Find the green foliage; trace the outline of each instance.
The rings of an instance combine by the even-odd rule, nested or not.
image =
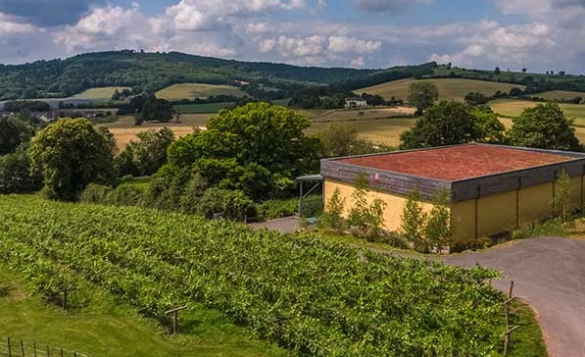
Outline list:
[[[192,176],[187,184],[183,193],[180,199],[180,203],[181,211],[185,213],[192,214],[197,214],[201,199],[206,191],[209,187],[207,181],[198,174]]]
[[[353,204],[348,215],[348,223],[352,226],[356,227],[358,235],[369,240],[375,240],[380,237],[384,223],[383,213],[388,204],[381,199],[375,197],[370,204],[368,197],[368,178],[366,174],[361,174],[356,182],[352,196]]]
[[[130,183],[125,183],[113,188],[106,186],[95,184],[89,184],[80,196],[79,202],[96,204],[120,206],[145,206],[145,194],[144,190]]]
[[[226,222],[210,222],[188,216],[138,209],[66,204],[7,196],[0,199],[0,260],[18,268],[49,258],[55,265],[51,272],[72,269],[84,279],[109,291],[147,316],[161,317],[170,306],[201,303],[229,314],[238,324],[246,326],[258,336],[276,342],[300,356],[401,356],[474,357],[498,356],[502,343],[503,322],[501,308],[504,296],[490,287],[485,281],[498,275],[478,267],[468,270],[446,266],[438,262],[396,258],[299,235],[284,235],[274,232],[252,232],[247,226]]]
[[[36,175],[32,175],[30,169],[29,149],[27,144],[26,144],[19,147],[14,153],[2,156],[0,156],[0,194],[20,193],[37,191],[42,187],[41,178]]]
[[[132,141],[128,144],[122,153],[116,157],[115,164],[119,175],[123,176],[127,175],[140,176],[149,176],[157,172],[161,167],[167,163],[167,149],[173,142],[175,138],[173,131],[166,127],[159,130],[151,129],[137,134],[138,142]]]
[[[575,151],[583,151],[578,139],[575,135],[575,130],[572,126],[572,120],[566,118],[558,104],[552,103],[540,104],[533,108],[526,108],[521,115],[513,120],[513,125],[511,129],[507,134],[510,144],[515,146],[558,150]]]
[[[479,92],[471,92],[466,95],[464,99],[467,104],[474,106],[487,104],[487,103],[492,99],[484,94],[485,93]]]
[[[292,198],[290,199],[280,199],[268,200],[263,202],[257,206],[258,215],[264,219],[268,220],[275,219],[297,215],[298,211],[299,203],[299,198]]]
[[[472,114],[470,108],[465,104],[453,102],[442,101],[426,111],[423,116],[418,120],[413,128],[405,132],[400,135],[400,149],[411,149],[461,144],[471,142],[478,138],[478,133],[476,133],[475,118]]]
[[[543,237],[564,237],[568,235],[563,222],[559,219],[550,219],[545,221],[526,225],[517,229],[512,232],[512,239],[523,239]]]
[[[453,245],[453,228],[451,220],[451,214],[450,207],[451,201],[450,192],[446,190],[441,190],[436,195],[433,201],[433,207],[428,216],[428,220],[424,229],[425,238],[428,243],[431,250],[437,252],[448,251]]]
[[[505,132],[505,127],[499,119],[497,114],[488,106],[480,106],[470,110],[475,120],[475,138],[477,142],[492,144],[502,144],[506,143]]]
[[[321,145],[321,157],[341,157],[374,153],[378,151],[373,143],[369,141],[359,137],[359,132],[356,126],[345,122],[331,122],[324,131],[315,136],[320,139]]]
[[[141,122],[145,122],[154,121],[164,123],[169,122],[173,117],[174,112],[172,103],[164,99],[159,99],[153,94],[145,95],[146,99],[141,107],[138,112],[139,118],[137,121],[137,125],[143,124]]]
[[[22,144],[28,142],[34,134],[34,130],[30,125],[16,117],[11,116],[11,117],[0,118],[0,156],[12,153]]]
[[[82,203],[101,204],[105,204],[109,201],[107,199],[109,194],[112,192],[112,188],[108,186],[96,184],[91,183],[93,184],[89,184],[79,197],[79,202]]]
[[[255,216],[255,204],[246,196],[244,192],[235,190],[226,190],[215,188],[210,188],[206,190],[201,198],[197,207],[197,213],[209,219],[213,218],[215,215],[219,215],[223,218],[232,220],[243,221],[247,215],[251,216]]]
[[[169,147],[168,156],[171,171],[186,169],[198,171],[211,185],[226,189],[242,190],[251,197],[257,200],[285,196],[294,188],[294,177],[317,168],[318,141],[305,136],[304,132],[310,125],[310,121],[303,116],[289,109],[264,103],[253,103],[229,111],[225,110],[220,112],[219,116],[208,120],[207,131],[199,131],[178,140]]]
[[[112,178],[114,169],[111,148],[107,138],[95,130],[87,119],[62,119],[39,132],[32,142],[30,152],[32,172],[43,177],[47,198],[74,201],[89,183],[108,183]]]
[[[425,234],[425,227],[427,220],[427,215],[424,211],[420,199],[420,193],[415,190],[410,193],[404,206],[401,218],[401,231],[404,238],[407,242],[409,242],[416,251],[424,253],[428,253],[430,249],[429,243]]]
[[[563,170],[557,177],[556,181],[555,181],[553,197],[551,201],[551,205],[553,210],[553,215],[557,218],[564,222],[568,222],[570,219],[576,207],[573,207],[571,200],[572,190],[571,179],[569,175]]]
[[[345,210],[345,200],[341,196],[341,192],[339,188],[336,188],[333,194],[329,200],[326,204],[325,208],[321,222],[324,227],[338,231],[342,231],[345,227],[345,222],[343,217]]]
[[[427,109],[433,106],[434,103],[439,100],[439,90],[436,84],[431,82],[421,81],[415,81],[417,82],[412,82],[409,86],[408,102],[417,109],[417,113],[421,114]]]

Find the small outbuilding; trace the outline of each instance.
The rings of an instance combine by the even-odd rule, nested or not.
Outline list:
[[[381,198],[388,204],[384,214],[386,230],[400,231],[402,211],[408,195],[415,190],[419,192],[426,212],[432,208],[431,201],[440,190],[450,191],[452,221],[454,229],[454,241],[463,243],[476,238],[495,235],[512,230],[520,226],[549,218],[553,213],[552,203],[555,192],[555,186],[558,175],[564,171],[571,177],[571,202],[576,208],[583,206],[584,200],[585,154],[579,153],[479,144],[444,147],[322,160],[321,165],[321,174],[324,178],[324,194],[326,203],[338,188],[345,201],[345,210],[351,208],[354,185],[361,174],[369,178],[369,198]]]

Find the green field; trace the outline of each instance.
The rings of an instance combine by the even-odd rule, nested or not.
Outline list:
[[[210,96],[221,95],[230,95],[242,97],[247,95],[238,88],[234,86],[224,85],[215,85],[195,83],[185,83],[183,84],[175,84],[156,92],[156,97],[169,100],[193,99],[200,98],[206,98]]]
[[[520,115],[524,109],[525,109],[534,107],[540,103],[530,101],[509,99],[499,99],[489,103],[490,107],[497,113],[505,117],[515,117]],[[559,105],[567,117],[575,120],[575,126],[585,126],[585,105],[569,104],[560,103]]]
[[[58,349],[62,347],[67,350],[80,352],[93,357],[172,357],[239,356],[243,357],[262,356],[285,356],[284,351],[250,337],[250,333],[243,328],[235,326],[233,322],[223,314],[200,306],[191,308],[182,314],[180,324],[183,332],[178,336],[170,336],[163,327],[153,321],[138,316],[133,309],[118,302],[106,292],[94,287],[95,292],[89,301],[92,305],[82,310],[65,311],[59,307],[47,304],[37,296],[31,293],[24,278],[20,274],[0,266],[0,287],[3,293],[0,297],[0,352],[6,353],[6,338],[10,337],[17,345],[23,339],[28,355],[32,356],[33,342],[39,348],[46,350],[47,344],[55,356],[59,355]],[[20,345],[12,350],[20,353]],[[67,357],[73,356],[68,352]]]
[[[543,99],[550,100],[570,100],[579,97],[585,98],[585,93],[580,92],[566,91],[556,90],[558,91],[550,91],[531,95],[531,96],[545,98]]]
[[[217,113],[222,109],[234,107],[237,104],[233,102],[223,102],[221,103],[195,104],[187,105],[178,105],[174,107],[177,111],[186,114],[213,114]]]
[[[66,99],[77,99],[106,100],[110,100],[115,91],[116,90],[121,91],[125,89],[131,89],[128,87],[103,87],[99,88],[92,88]]]
[[[523,86],[504,83],[492,82],[467,79],[449,78],[443,79],[425,79],[422,81],[429,81],[435,83],[439,89],[439,95],[441,100],[448,100],[463,101],[466,94],[473,92],[480,92],[490,96],[494,94],[497,90],[504,92],[508,92],[515,87],[524,88]],[[405,100],[408,98],[409,85],[417,80],[411,78],[389,82],[374,86],[354,91],[359,94],[366,93],[383,96],[387,101],[392,97]]]

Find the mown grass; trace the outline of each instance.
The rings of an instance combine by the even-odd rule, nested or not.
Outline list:
[[[524,86],[505,83],[493,82],[469,79],[451,78],[442,78],[440,79],[427,79],[421,80],[435,83],[439,89],[439,95],[441,100],[448,100],[463,101],[466,94],[473,92],[480,92],[490,96],[499,90],[503,92],[509,92],[513,87],[524,88]],[[412,78],[389,82],[382,84],[357,90],[356,93],[365,93],[381,95],[388,100],[392,97],[405,100],[407,99],[409,90],[409,85],[417,80]]]
[[[107,100],[111,99],[112,95],[114,94],[115,90],[121,91],[125,89],[131,89],[128,87],[102,87],[98,88],[91,88],[81,93],[74,95],[68,99],[84,99],[99,100],[104,99],[102,100]]]
[[[221,95],[246,96],[246,94],[236,87],[227,85],[216,85],[196,83],[185,83],[181,84],[175,84],[156,92],[156,97],[169,100],[193,99],[198,98],[206,98],[210,96]]]
[[[538,93],[531,96],[543,98],[547,100],[570,100],[579,97],[585,98],[585,93],[579,92],[570,91],[554,90],[556,91],[551,91],[540,93]]]
[[[239,356],[243,357],[272,356],[285,356],[286,352],[270,344],[256,340],[248,331],[233,324],[229,318],[219,312],[200,306],[192,306],[180,316],[180,335],[170,336],[166,329],[154,321],[139,317],[129,308],[122,305],[110,296],[97,290],[92,301],[92,306],[83,311],[65,312],[60,308],[46,304],[38,298],[30,295],[25,283],[16,272],[0,267],[0,286],[4,293],[0,298],[0,338],[4,340],[9,337],[18,344],[23,339],[26,347],[32,347],[33,342],[45,349],[48,344],[57,356],[57,347],[96,357],[168,357]]]
[[[524,100],[508,99],[498,99],[500,100],[495,100],[489,103],[490,107],[497,113],[506,117],[515,117],[520,115],[525,109],[534,107],[541,103]],[[585,105],[560,103],[559,105],[567,117],[575,120],[575,125],[580,126],[585,126]]]

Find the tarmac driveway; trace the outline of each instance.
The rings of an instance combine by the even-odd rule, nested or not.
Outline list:
[[[469,267],[478,264],[484,267],[496,269],[503,273],[505,279],[493,283],[494,287],[507,292],[510,285],[510,280],[514,281],[514,294],[533,306],[537,312],[539,322],[544,334],[550,357],[585,357],[585,242],[563,238],[536,238],[524,240],[514,244],[479,253],[470,253],[444,258],[446,264]]]

